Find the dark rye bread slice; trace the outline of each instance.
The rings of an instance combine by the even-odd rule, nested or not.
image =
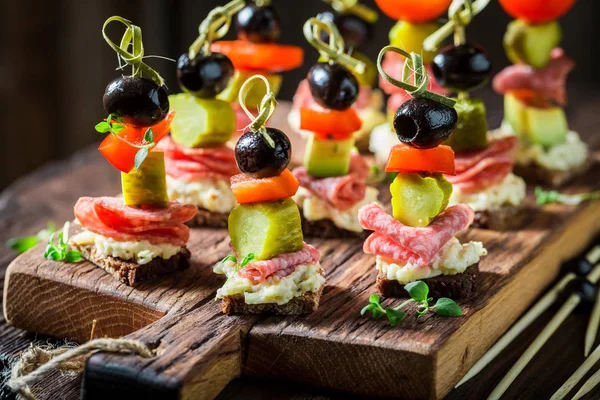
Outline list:
[[[466,300],[472,297],[476,293],[479,276],[479,262],[467,268],[463,273],[452,275],[442,275],[422,280],[429,286],[429,295],[436,299],[440,297],[448,297],[454,300]],[[408,294],[404,288],[405,285],[396,280],[389,280],[382,276],[381,271],[379,271],[376,282],[376,288],[380,294],[386,297],[392,297],[407,298]]]
[[[523,178],[528,182],[533,183],[547,184],[553,187],[559,187],[565,184],[575,178],[582,175],[590,169],[594,161],[592,157],[588,154],[586,161],[580,166],[565,171],[551,170],[535,164],[521,165],[514,164],[514,173]]]
[[[77,250],[80,251],[83,257],[97,266],[102,268],[122,282],[129,286],[134,287],[141,282],[154,280],[160,277],[176,271],[183,270],[188,268],[191,255],[190,251],[185,247],[181,249],[178,253],[168,259],[155,258],[148,263],[142,265],[132,262],[113,257],[102,257],[97,254],[95,245],[91,244],[87,245],[77,246]]]
[[[304,216],[301,208],[300,208],[302,231],[305,236],[334,239],[337,238],[354,238],[367,236],[365,232],[353,232],[336,226],[333,221],[326,219],[311,221],[307,220]]]
[[[185,224],[191,227],[200,227],[223,228],[227,228],[229,213],[225,213],[213,212],[203,208],[198,207],[198,211],[195,217],[191,220]]]
[[[274,303],[254,304],[246,304],[243,295],[229,296],[224,296],[222,302],[222,312],[228,314],[262,314],[291,315],[306,314],[317,310],[322,292],[325,284],[316,292],[306,292],[301,296],[295,297],[287,303],[280,305]]]
[[[497,231],[510,230],[519,227],[526,218],[527,213],[523,204],[516,206],[504,206],[495,210],[490,210],[476,211],[474,221],[471,227],[475,228],[496,230]]]

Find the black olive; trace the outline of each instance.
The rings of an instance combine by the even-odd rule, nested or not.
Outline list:
[[[398,109],[394,117],[393,124],[397,135],[400,141],[417,148],[432,148],[437,146],[446,140],[454,130],[458,120],[458,116],[455,109],[435,101],[423,98],[413,98],[402,104]]]
[[[276,10],[271,6],[259,6],[253,3],[247,5],[236,14],[234,21],[234,25],[239,39],[249,41],[255,43],[270,43],[278,40],[281,33],[279,16]]]
[[[106,87],[103,99],[103,105],[106,112],[110,114],[119,114],[127,122],[133,125],[141,127],[145,127],[154,125],[164,119],[169,110],[169,105],[168,94],[165,86],[158,86],[153,80],[142,77],[122,77],[114,80]]]
[[[341,14],[331,11],[328,11],[320,14],[316,17],[323,22],[332,22],[338,29],[344,40],[345,46],[349,48],[359,48],[364,44],[373,38],[374,29],[372,24],[353,14]],[[329,36],[326,31],[321,31],[320,38],[327,44],[329,40]]]
[[[309,70],[307,78],[312,95],[316,102],[323,107],[336,110],[343,110],[347,109],[356,101],[359,91],[359,85],[355,76],[346,68],[340,64],[318,63]]]
[[[209,55],[198,54],[194,59],[190,60],[188,53],[184,53],[180,57],[177,63],[177,74],[182,90],[193,94],[197,97],[204,98],[212,98],[224,90],[227,86],[234,73],[234,67],[230,59],[225,55],[218,53],[212,53]]]
[[[434,57],[432,64],[433,74],[440,85],[454,91],[465,91],[475,89],[485,84],[489,79],[492,68],[492,63],[486,51],[480,45],[465,44],[457,46],[450,45],[444,48]]]
[[[581,304],[585,305],[589,305],[594,303],[596,299],[597,289],[595,285],[586,279],[578,277],[568,283],[564,291],[565,295],[568,296],[572,294],[575,294],[581,298]]]
[[[253,131],[249,131],[243,134],[238,141],[235,148],[235,155],[238,166],[241,172],[253,175],[258,178],[262,178],[279,175],[288,165],[291,157],[291,144],[287,136],[280,130],[273,128],[266,128],[267,134],[274,140],[275,146],[273,149],[260,132]]]
[[[585,277],[593,270],[593,265],[584,257],[577,257],[569,260],[562,265],[562,272],[571,272],[575,274],[580,277]]]

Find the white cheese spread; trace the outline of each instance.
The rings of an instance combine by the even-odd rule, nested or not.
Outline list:
[[[525,166],[534,163],[549,170],[566,171],[580,166],[584,164],[588,156],[588,149],[586,144],[582,141],[577,133],[573,131],[567,132],[566,142],[547,147],[533,143],[529,143],[524,140],[520,140],[520,144],[515,157],[516,164]],[[509,123],[504,121],[501,126],[500,130],[504,132],[512,132],[512,128]]]
[[[372,187],[367,186],[364,198],[349,209],[343,210],[338,209],[324,200],[313,194],[308,190],[302,187],[299,188],[297,193],[293,197],[304,216],[309,221],[315,221],[325,219],[331,220],[337,227],[354,232],[362,232],[362,228],[358,220],[358,210],[364,205],[377,200],[378,190]]]
[[[167,189],[170,200],[175,200],[185,204],[193,204],[210,211],[221,213],[229,213],[237,204],[236,200],[231,190],[229,181],[222,179],[211,179],[207,178],[194,181],[188,182],[167,176]]]
[[[409,263],[404,265],[399,265],[390,261],[377,256],[376,261],[376,267],[387,280],[396,280],[403,284],[418,280],[421,280],[441,275],[452,275],[463,273],[468,267],[478,263],[481,257],[487,255],[487,251],[481,242],[470,242],[462,245],[457,238],[452,238],[449,242],[444,245],[440,251],[434,258],[430,266],[428,267],[417,266]]]
[[[181,250],[180,246],[169,244],[153,244],[146,240],[140,241],[119,241],[85,230],[70,238],[70,244],[75,247],[86,245],[94,244],[99,257],[112,257],[119,258],[123,260],[133,260],[138,264],[142,265],[148,263],[155,258],[169,259]]]
[[[375,127],[371,134],[369,149],[374,155],[378,165],[385,165],[388,159],[389,154],[392,147],[400,142],[396,134],[391,128],[389,123],[386,122]]]
[[[526,183],[522,178],[517,176],[510,172],[501,183],[496,184],[476,193],[462,193],[459,188],[455,186],[450,201],[450,205],[461,204],[461,203],[468,204],[474,211],[495,210],[505,206],[519,206],[524,200],[526,193]]]
[[[307,292],[318,292],[325,283],[325,278],[323,277],[320,263],[299,265],[293,273],[285,277],[281,278],[275,275],[270,277],[261,283],[255,284],[248,279],[242,277],[235,272],[236,264],[231,261],[224,261],[215,265],[213,271],[218,274],[225,274],[228,279],[224,286],[218,289],[216,297],[244,295],[245,304],[254,304],[275,303],[279,305],[285,304],[294,298],[302,295]]]

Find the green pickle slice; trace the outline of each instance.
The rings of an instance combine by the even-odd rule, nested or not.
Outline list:
[[[148,153],[146,158],[138,170],[133,170],[128,173],[121,173],[122,190],[124,201],[127,206],[138,207],[145,206],[168,207],[169,203],[166,181],[164,157],[164,151],[153,150]]]
[[[392,195],[392,201],[393,217],[405,225],[415,227],[426,227],[440,213],[447,207],[452,191],[452,184],[441,174],[424,175],[416,173],[399,173],[390,186],[390,190]]]
[[[296,204],[290,197],[283,200],[261,203],[243,204],[239,205],[231,211],[228,221],[228,228],[232,246],[237,255],[241,259],[251,253],[255,255],[255,260],[268,260],[280,254],[298,251],[303,248],[303,237],[299,210]]]
[[[455,130],[444,144],[448,145],[456,152],[461,152],[485,148],[488,144],[488,126],[485,106],[482,100],[477,98],[458,99],[455,106],[458,116],[458,122]]]
[[[504,38],[504,46],[507,56],[512,63],[522,63],[527,64],[539,69],[544,67],[550,61],[552,49],[559,45],[562,34],[560,26],[557,21],[553,21],[545,24],[529,25],[525,21],[517,19],[509,23]]]
[[[329,140],[317,139],[311,134],[306,145],[304,164],[307,169],[308,174],[314,177],[329,177],[342,176],[347,174],[349,170],[351,154],[354,144],[354,137],[346,139],[338,140]]]
[[[195,97],[187,93],[182,93],[174,95],[170,95],[169,99],[172,109],[176,110],[176,115],[171,125],[171,136],[174,141],[186,147],[212,147],[219,146],[227,142],[232,137],[236,127],[236,119],[234,110],[228,102],[216,99],[203,99]]]
[[[237,103],[240,89],[246,80],[258,73],[254,72],[242,71],[236,70],[233,77],[224,91],[217,95],[217,99],[225,101],[229,103]],[[250,108],[258,108],[263,98],[266,94],[266,88],[264,84],[258,82],[249,87],[245,99],[245,105]],[[277,74],[263,74],[268,81],[272,92],[276,97],[280,89],[282,82],[282,76]]]

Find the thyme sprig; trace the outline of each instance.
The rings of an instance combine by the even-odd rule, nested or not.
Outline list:
[[[389,322],[390,326],[395,327],[403,320],[406,314],[402,309],[407,305],[416,302],[418,305],[416,312],[419,317],[431,312],[443,317],[456,317],[462,315],[462,310],[454,300],[445,297],[439,298],[434,305],[429,304],[434,300],[429,296],[429,289],[426,283],[422,281],[416,281],[403,286],[411,298],[405,301],[396,307],[384,308],[381,304],[381,299],[379,295],[373,293],[369,298],[369,304],[360,311],[363,316],[370,311],[372,319],[379,320],[385,315]]]

